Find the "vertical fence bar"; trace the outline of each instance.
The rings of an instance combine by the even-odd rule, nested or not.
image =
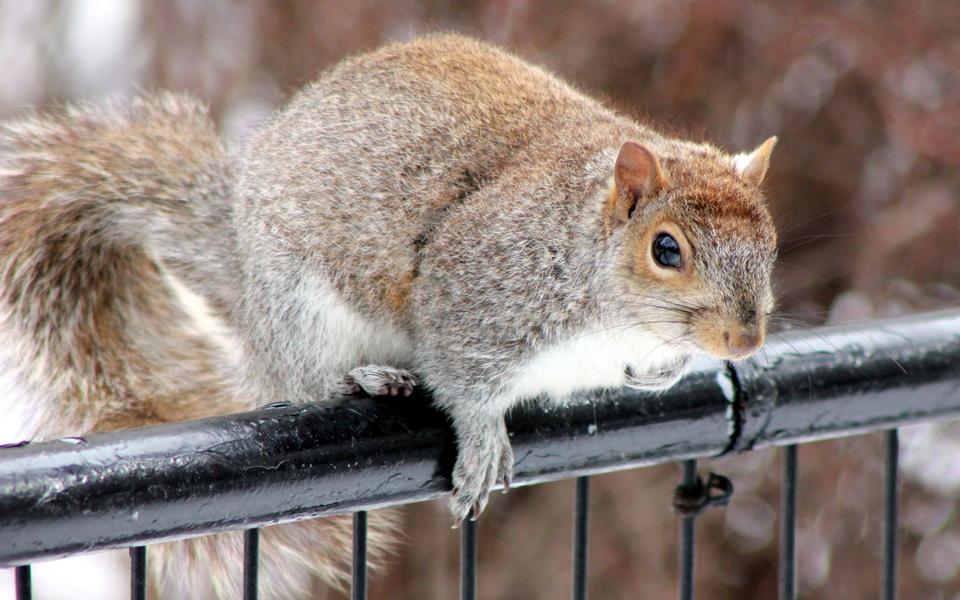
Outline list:
[[[366,600],[367,596],[367,511],[357,511],[353,517],[353,558],[352,581],[352,600]]]
[[[882,595],[883,600],[895,600],[897,591],[898,509],[898,456],[899,450],[898,429],[886,431],[885,438],[886,443],[885,454],[885,511],[883,556]]]
[[[573,588],[572,593],[573,600],[587,600],[587,568],[588,546],[588,520],[589,498],[589,477],[584,476],[576,478],[576,498],[574,524]]]
[[[476,600],[477,592],[476,569],[476,522],[472,510],[462,524],[460,557],[461,565],[461,600]]]
[[[259,552],[259,529],[254,528],[244,531],[244,560],[243,583],[243,600],[256,600],[258,595],[258,574]]]
[[[782,452],[783,464],[781,495],[780,550],[779,563],[779,600],[794,600],[796,593],[796,499],[798,449],[796,445],[789,445],[784,447]]]
[[[681,600],[694,600],[694,571],[695,515],[682,517],[681,528],[680,583],[679,595]],[[682,463],[684,486],[695,486],[697,481],[697,460],[687,460]]]
[[[129,547],[129,551],[131,570],[131,591],[130,596],[132,600],[146,600],[146,546]]]
[[[31,584],[31,569],[30,565],[23,565],[15,568],[16,592],[16,600],[30,600],[32,595]]]

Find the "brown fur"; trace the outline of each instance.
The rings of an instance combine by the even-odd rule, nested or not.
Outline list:
[[[398,319],[403,319],[409,304],[412,284],[416,274],[411,270],[392,280],[385,281],[383,286],[384,294],[384,301],[387,306],[389,311]]]

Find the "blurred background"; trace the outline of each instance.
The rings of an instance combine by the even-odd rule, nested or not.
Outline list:
[[[757,2],[744,0],[472,1],[250,1],[0,0],[0,119],[80,98],[96,101],[153,89],[187,90],[206,100],[228,139],[235,144],[296,89],[345,56],[431,31],[458,31],[497,43],[549,69],[615,108],[678,136],[711,141],[733,151],[750,150],[770,135],[780,136],[766,184],[782,240],[776,281],[781,305],[777,328],[844,322],[960,304],[960,3],[947,0]],[[877,598],[881,541],[881,440],[877,435],[803,446],[800,451],[799,585],[802,599]],[[590,598],[598,599],[675,597],[678,522],[668,507],[680,468],[670,465],[593,478]],[[960,427],[944,424],[907,428],[902,434],[902,598],[960,600]],[[522,489],[493,499],[480,526],[480,595],[485,598],[550,599],[568,597],[572,524],[573,481]],[[698,532],[698,598],[775,598],[779,457],[776,451],[762,451],[702,466],[728,475],[738,488],[731,507],[705,515]],[[435,503],[406,508],[406,541],[371,585],[372,599],[454,598],[457,588],[457,540],[444,505]],[[124,564],[109,554],[35,566],[35,588],[43,599],[125,597]],[[0,438],[16,439],[16,419],[6,414]],[[11,572],[0,572],[0,598],[12,597]],[[318,598],[342,598],[339,594],[318,589]]]

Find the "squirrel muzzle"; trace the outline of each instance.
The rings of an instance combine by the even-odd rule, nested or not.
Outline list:
[[[755,353],[762,345],[764,341],[764,335],[761,329],[757,327],[748,328],[740,327],[732,327],[723,332],[723,340],[727,355],[723,358],[736,359],[743,359],[748,357]]]
[[[705,353],[722,360],[739,360],[747,358],[759,350],[765,341],[765,335],[766,323],[761,320],[754,320],[745,323],[739,320],[718,318],[707,322],[703,321],[695,324],[692,330],[696,343]]]

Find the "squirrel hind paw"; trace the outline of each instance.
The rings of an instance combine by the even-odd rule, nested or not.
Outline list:
[[[365,365],[352,370],[343,378],[347,393],[356,394],[362,391],[371,396],[400,396],[407,397],[411,395],[418,384],[416,377],[407,370],[387,366],[373,365]]]

